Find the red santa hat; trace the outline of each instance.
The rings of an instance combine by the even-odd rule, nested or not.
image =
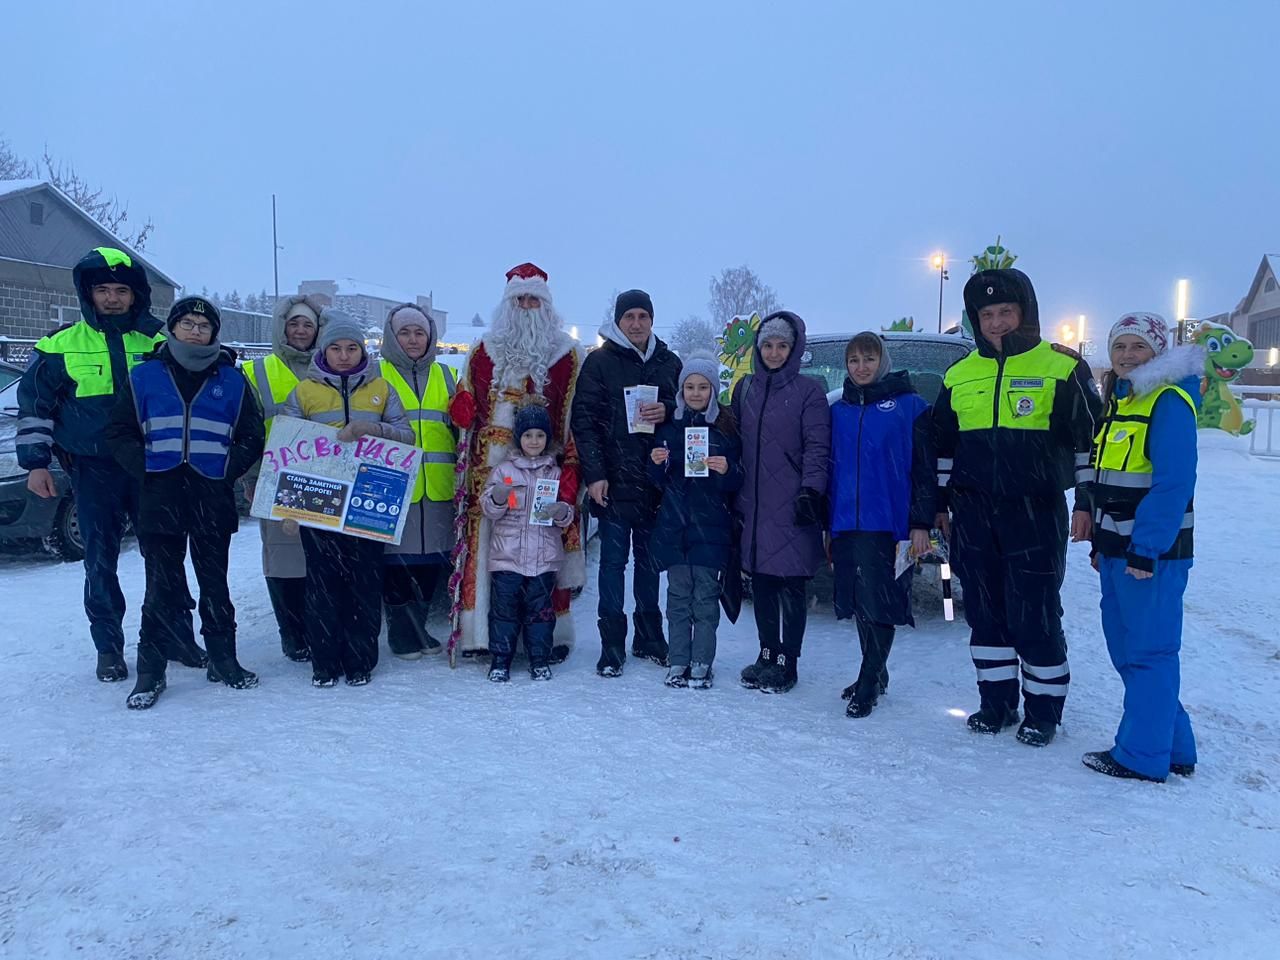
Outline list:
[[[527,295],[534,296],[547,303],[552,303],[552,296],[547,283],[549,279],[548,274],[533,263],[527,262],[514,267],[506,273],[507,284],[503,294],[504,298],[513,300],[518,297]]]

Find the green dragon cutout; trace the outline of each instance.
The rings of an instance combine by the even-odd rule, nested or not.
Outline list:
[[[891,332],[912,332],[914,329],[914,318],[910,316],[900,318],[892,323],[887,327],[882,326],[882,331]]]
[[[716,339],[720,349],[719,357],[722,367],[720,372],[721,388],[719,398],[721,403],[729,404],[733,388],[740,379],[753,370],[755,336],[762,320],[757,313],[749,317],[734,317],[726,326],[721,336]]]
[[[969,259],[973,267],[971,275],[985,270],[1010,269],[1019,258],[1001,244],[1001,236],[998,235],[995,243],[987,247],[979,254]],[[972,322],[966,311],[962,311],[961,323],[965,336],[971,339],[975,338]]]
[[[1245,436],[1254,429],[1255,421],[1245,419],[1239,400],[1230,391],[1229,384],[1237,380],[1254,356],[1254,349],[1250,341],[1238,335],[1228,327],[1210,322],[1201,322],[1192,336],[1192,342],[1204,346],[1206,352],[1205,373],[1201,387],[1202,401],[1198,416],[1198,426],[1202,429],[1220,429],[1234,436]]]

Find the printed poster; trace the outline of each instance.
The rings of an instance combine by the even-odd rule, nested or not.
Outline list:
[[[707,477],[708,473],[707,459],[709,455],[709,427],[685,427],[685,452],[684,473],[685,477]]]
[[[361,437],[351,443],[337,440],[337,428],[279,415],[272,422],[251,509],[252,516],[272,520],[293,520],[301,525],[384,542],[400,543],[411,491],[421,464],[422,451],[413,446],[372,436]]]

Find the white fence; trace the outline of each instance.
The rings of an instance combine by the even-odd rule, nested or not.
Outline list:
[[[1232,393],[1241,398],[1241,404],[1247,418],[1256,420],[1254,430],[1249,434],[1251,455],[1263,458],[1280,459],[1280,440],[1275,433],[1275,422],[1276,414],[1280,409],[1280,386],[1258,386],[1236,385],[1230,388]],[[1246,394],[1251,396],[1245,399]]]

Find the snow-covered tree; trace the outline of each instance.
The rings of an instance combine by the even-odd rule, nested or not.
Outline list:
[[[717,349],[716,338],[718,332],[712,324],[696,315],[691,314],[677,323],[671,334],[670,347],[682,355],[694,350],[706,350],[714,353]]]
[[[474,315],[471,321],[471,327],[484,327],[485,325],[481,316],[477,311]]]
[[[0,181],[7,180],[18,180],[31,178],[34,174],[34,169],[30,163],[13,152],[7,140],[0,138]]]
[[[735,316],[751,316],[754,312],[763,317],[780,308],[780,301],[775,291],[763,282],[746,264],[738,267],[723,269],[718,277],[712,277],[709,286],[710,297],[708,307],[712,322],[717,330],[723,330]]]
[[[234,290],[226,297],[221,305],[231,309],[239,310],[243,309],[243,302],[237,290]]]

